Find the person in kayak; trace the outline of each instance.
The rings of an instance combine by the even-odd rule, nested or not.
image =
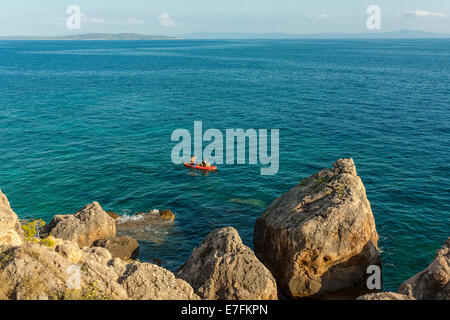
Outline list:
[[[191,156],[190,163],[191,165],[195,165],[195,161],[196,157],[195,156]]]
[[[206,158],[202,161],[201,166],[206,167],[210,167],[211,166],[210,163],[208,163]]]

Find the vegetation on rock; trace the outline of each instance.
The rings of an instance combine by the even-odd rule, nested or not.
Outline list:
[[[39,229],[45,226],[46,223],[41,219],[37,220],[35,220],[21,226],[22,229],[24,233],[24,237],[27,242],[30,242],[39,243],[45,246],[50,247],[51,247],[55,246],[55,241],[53,237],[52,236],[48,236],[44,238],[40,238],[39,235]]]

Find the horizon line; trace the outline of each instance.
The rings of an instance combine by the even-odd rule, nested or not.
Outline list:
[[[71,40],[70,38],[93,36],[107,36],[111,37],[118,36],[145,37],[150,38],[147,40],[157,39],[186,40],[191,36],[195,38],[211,35],[219,36],[213,38],[220,39],[220,35],[230,39],[230,36],[240,36],[245,38],[263,36],[279,37],[283,39],[283,37],[294,39],[297,37],[301,38],[306,36],[310,38],[315,36],[324,37],[331,36],[358,37],[365,36],[370,37],[386,35],[394,35],[409,34],[409,38],[414,35],[414,33],[429,37],[446,38],[450,38],[450,33],[443,33],[428,31],[408,29],[401,29],[403,30],[389,31],[371,31],[355,33],[347,32],[331,32],[309,33],[295,33],[273,32],[266,32],[262,33],[254,32],[211,32],[201,31],[175,35],[148,34],[133,32],[120,32],[116,33],[102,32],[90,32],[73,34],[57,35],[0,35],[0,39],[15,40],[13,39],[24,40]],[[128,39],[97,39],[100,40],[106,40],[115,41]],[[78,39],[81,40],[90,40],[88,39]]]

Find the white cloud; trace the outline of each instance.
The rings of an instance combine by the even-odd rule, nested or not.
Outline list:
[[[175,23],[173,19],[166,13],[164,13],[160,15],[159,18],[161,24],[166,27],[171,27],[175,25]]]
[[[81,21],[84,22],[89,22],[89,20],[83,12],[79,12],[81,13]]]
[[[313,16],[309,16],[304,18],[301,22],[303,24],[305,24],[322,20],[328,19],[328,15],[326,14],[320,14],[322,15]]]
[[[127,23],[130,25],[142,25],[146,24],[145,21],[139,20],[135,18],[131,18],[127,20]]]
[[[421,18],[425,17],[438,18],[445,18],[447,14],[443,13],[431,12],[430,11],[422,10],[410,10],[406,12],[403,15],[404,18]]]
[[[88,22],[95,24],[112,24],[112,22],[111,21],[98,18],[94,18],[96,17],[88,19]]]
[[[146,22],[135,18],[130,18],[125,21],[113,21],[95,17],[89,18],[82,14],[82,18],[81,16],[82,22],[84,22],[94,24],[114,25],[121,26],[131,26],[142,25],[146,24]]]
[[[112,22],[108,20],[103,19],[94,17],[91,18],[86,16],[82,11],[81,13],[81,21],[85,23],[100,24],[112,24]]]

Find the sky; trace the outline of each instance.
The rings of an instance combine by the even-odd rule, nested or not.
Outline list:
[[[444,0],[267,0],[101,0],[0,0],[0,36],[15,35],[55,36],[96,32],[116,33],[131,32],[153,35],[168,35],[173,36],[199,32],[226,32],[283,33],[297,34],[338,32],[349,33],[361,33],[368,32],[366,22],[369,16],[366,11],[370,5],[377,5],[381,11],[381,32],[386,32],[409,29],[443,33],[450,33],[450,0]],[[80,29],[68,29],[67,24],[68,15],[67,8],[72,5],[78,6],[81,11]]]

